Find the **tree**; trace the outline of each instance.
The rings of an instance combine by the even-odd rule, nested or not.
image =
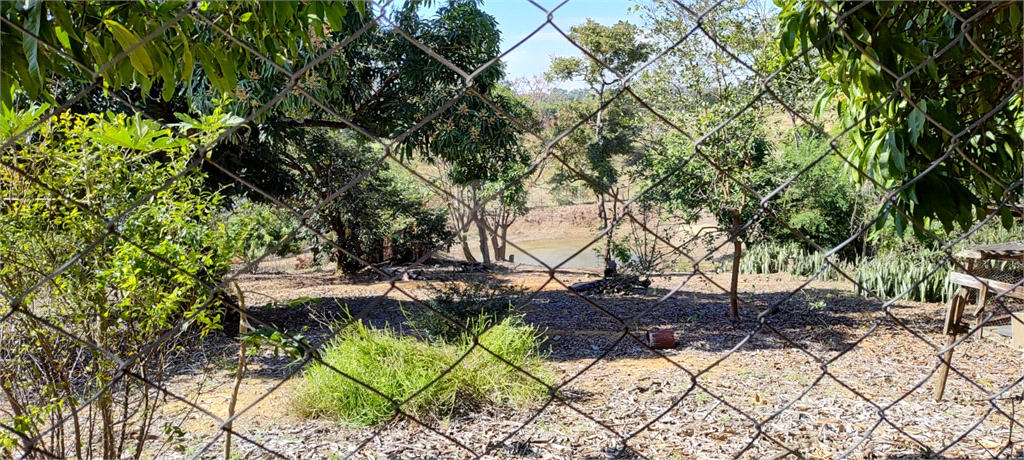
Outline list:
[[[758,218],[759,202],[751,197],[751,191],[762,193],[768,190],[771,178],[766,167],[770,154],[770,146],[759,131],[754,114],[745,114],[696,146],[676,134],[665,138],[666,147],[645,159],[652,182],[663,181],[644,199],[664,203],[667,209],[692,222],[699,218],[701,211],[707,211],[716,218],[719,228],[728,233],[733,246],[730,294],[730,316],[734,319],[739,317],[738,280],[739,266],[743,251],[743,242],[749,242],[748,223]],[[706,127],[716,126],[726,116],[722,112],[734,107],[730,105],[711,110],[708,117],[697,117],[691,125]]]
[[[609,98],[623,89],[626,83],[622,80],[648,59],[654,51],[653,45],[644,41],[638,27],[622,20],[610,27],[589,19],[585,24],[570,28],[569,37],[589,52],[598,62],[588,57],[554,57],[545,77],[550,81],[566,81],[582,79],[594,93],[595,99],[565,106],[560,121],[555,123],[556,133],[569,128],[581,118],[593,117],[589,122],[592,128],[590,133],[577,129],[560,144],[564,160],[568,163],[555,177],[556,183],[567,184],[583,181],[597,197],[599,215],[606,230],[604,256],[607,274],[612,262],[613,224],[619,219],[617,199],[607,202],[608,193],[617,197],[616,186],[620,176],[619,163],[621,158],[636,155],[634,140],[641,128],[635,109],[623,97],[610,104],[605,104]]]
[[[833,154],[819,160],[822,153],[829,151],[828,139],[805,126],[801,126],[790,142],[783,143],[768,164],[771,187],[775,187],[804,171],[781,192],[780,196],[767,204],[775,218],[762,220],[760,224],[761,240],[791,242],[800,244],[807,250],[817,250],[798,236],[794,231],[823,248],[835,248],[854,235],[858,234],[866,213],[867,199],[851,180],[843,180],[843,160]],[[860,248],[855,244],[849,244],[844,252],[852,257]]]
[[[259,111],[291,83],[279,67],[294,73],[338,46],[328,58],[298,76],[299,87],[336,113],[380,138],[389,139],[401,135],[456,96],[465,84],[461,76],[393,30],[370,23],[374,13],[366,2],[305,2],[239,3],[201,2],[195,12],[175,21],[185,4],[133,2],[87,2],[71,8],[59,2],[3,3],[2,12],[12,22],[39,36],[41,41],[5,23],[0,29],[5,45],[0,72],[4,105],[12,105],[16,91],[24,91],[28,100],[53,101],[49,86],[59,77],[85,86],[93,83],[88,69],[104,67],[103,84],[108,91],[136,90],[137,108],[159,118],[169,112],[159,103],[183,94],[191,111],[205,114],[227,94],[232,112],[243,117],[259,112],[250,125],[263,132],[278,127],[353,128],[304,95],[291,93],[263,112]],[[401,146],[402,154],[444,159],[454,165],[460,182],[496,177],[506,164],[520,162],[512,123],[470,93],[427,126],[414,131]],[[472,1],[451,0],[431,18],[421,19],[416,12],[422,1],[412,0],[397,8],[393,22],[464,71],[473,71],[499,55],[500,34],[496,22]],[[474,77],[472,89],[506,110],[507,98],[493,94],[505,73],[497,62]],[[231,42],[206,22],[212,22],[274,61],[270,63]],[[116,62],[111,59],[130,49],[129,57]],[[155,33],[157,37],[136,47],[141,39]]]
[[[487,225],[492,231],[490,237],[495,260],[507,261],[507,237],[509,229],[519,216],[525,215],[528,211],[526,189],[523,184],[524,180],[519,178],[521,171],[511,170],[506,180],[492,183],[489,188],[488,192],[492,192],[496,195],[486,208],[483,217]]]
[[[321,207],[307,223],[314,229],[332,233],[335,245],[320,243],[313,249],[318,257],[326,256],[337,263],[338,269],[351,274],[365,267],[363,263],[400,262],[413,262],[432,249],[440,247],[451,235],[445,227],[447,216],[443,211],[429,207],[425,197],[396,178],[385,163],[370,167],[383,154],[353,132],[321,129],[303,129],[286,146],[292,167],[300,174],[301,192],[293,198],[304,210],[316,206],[332,197],[340,187],[350,186]],[[360,181],[348,186],[361,175]]]
[[[1024,70],[1024,38],[1021,33],[1022,4],[1018,2],[891,2],[881,3],[781,1],[779,48],[789,56],[811,49],[819,54],[819,72],[829,89],[818,99],[818,112],[834,106],[852,142],[848,156],[861,183],[870,180],[896,192],[878,225],[890,218],[900,236],[911,224],[920,238],[935,220],[949,233],[958,224],[963,230],[988,215],[990,206],[1006,202],[1019,204],[1023,196],[1020,173],[1024,166],[1024,119],[1019,79]],[[1008,207],[999,207],[1005,227],[1013,223]]]
[[[102,75],[106,91],[102,96],[89,96],[90,109],[131,101],[134,108],[167,123],[173,121],[174,112],[207,113],[216,101],[228,99],[232,112],[253,119],[230,140],[214,146],[211,161],[203,164],[216,190],[228,185],[233,193],[248,193],[231,176],[236,176],[280,198],[295,198],[319,182],[307,172],[312,165],[299,163],[288,151],[295,143],[279,141],[291,135],[307,136],[305,128],[363,131],[384,140],[404,137],[394,153],[401,158],[419,156],[429,162],[443,161],[451,165],[452,180],[460,184],[498,180],[509,167],[519,169],[528,159],[518,145],[518,126],[499,112],[530,118],[511,93],[497,86],[504,74],[500,62],[476,74],[470,91],[424,126],[416,126],[466,89],[462,77],[391,28],[369,23],[374,13],[365,2],[311,2],[258,4],[202,3],[178,22],[175,18],[187,5],[135,3],[84,3],[72,8],[59,4],[4,4],[4,15],[38,35],[41,41],[4,23],[5,54],[19,45],[40,51],[2,62],[5,103],[14,104],[16,91],[24,90],[27,100],[54,99],[45,89],[60,86],[69,97],[93,82],[88,74],[61,53],[87,66],[111,65]],[[409,1],[395,10],[392,22],[466,72],[473,71],[498,56],[500,37],[494,18],[482,12],[475,2],[451,1],[430,18],[420,18],[416,11],[421,1]],[[210,22],[274,61],[268,62],[229,41]],[[317,61],[330,50],[331,56],[292,79],[284,72],[295,72]],[[277,95],[294,83],[314,98],[292,92],[280,99]],[[112,57],[132,49],[127,59],[114,63]],[[155,39],[136,47],[141,38],[156,33]],[[323,142],[310,138],[307,143],[324,147]]]
[[[53,101],[52,94],[46,89],[55,74],[87,85],[93,83],[89,75],[93,69],[102,69],[104,87],[111,91],[137,84],[146,97],[157,82],[161,82],[160,97],[168,102],[179,89],[175,83],[180,82],[186,91],[201,90],[194,79],[197,60],[210,84],[221,93],[234,93],[247,70],[260,66],[260,58],[234,46],[213,45],[227,39],[202,21],[191,16],[179,21],[175,18],[187,5],[181,3],[123,2],[85,2],[74,4],[51,2],[11,3],[2,4],[2,14],[10,21],[23,27],[28,34],[5,23],[0,28],[0,36],[5,44],[0,72],[0,94],[4,106],[12,106],[15,90],[23,90],[31,100]],[[353,33],[361,18],[365,18],[367,3],[363,1],[345,2],[311,1],[307,2],[241,3],[204,2],[198,5],[198,13],[245,41],[258,52],[273,59],[277,64],[287,66],[326,37],[326,31]],[[151,41],[135,47],[142,38],[160,30],[166,24],[172,24]],[[128,57],[114,63],[114,58],[130,50]]]
[[[770,15],[743,1],[728,1],[718,4],[700,20],[704,34],[693,34],[671,49],[646,79],[640,94],[662,115],[675,125],[686,128],[690,139],[676,132],[663,136],[645,160],[651,184],[667,179],[652,191],[649,199],[663,202],[683,218],[694,222],[703,210],[715,216],[722,231],[729,233],[733,248],[733,261],[730,291],[730,317],[738,318],[738,276],[744,241],[748,240],[747,224],[758,217],[759,204],[750,194],[764,192],[770,179],[765,168],[770,150],[762,120],[766,119],[772,107],[761,98],[755,99],[761,84],[760,77],[773,61],[766,58],[766,39],[772,31]],[[644,7],[653,34],[661,43],[674,44],[683,39],[693,25],[694,18],[671,1],[658,1]],[[691,11],[703,11],[709,7],[701,2],[688,2]],[[698,146],[689,140],[706,136]],[[650,124],[661,124],[655,117]]]

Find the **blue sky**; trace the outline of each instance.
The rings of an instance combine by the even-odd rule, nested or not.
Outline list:
[[[529,78],[543,73],[549,67],[552,55],[560,56],[581,55],[581,53],[550,25],[547,25],[528,40],[517,47],[504,58],[507,78],[511,80],[522,77]],[[484,0],[482,9],[496,18],[502,35],[501,52],[508,51],[546,21],[548,14],[526,0]],[[640,18],[628,10],[637,3],[630,0],[571,0],[554,10],[552,21],[567,33],[570,27],[584,23],[588,17],[604,25],[612,25],[621,19],[640,25]],[[534,0],[539,4],[550,11],[560,4],[561,0]],[[582,84],[564,83],[559,86],[566,89],[580,88]]]

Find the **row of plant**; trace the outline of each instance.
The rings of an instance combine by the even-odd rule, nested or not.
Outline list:
[[[835,254],[828,258],[824,252],[808,250],[796,243],[763,243],[748,249],[740,265],[741,272],[749,274],[774,273],[785,272],[797,277],[806,278],[814,276],[816,280],[828,281],[852,278],[856,294],[889,298],[905,294],[905,299],[926,302],[943,301],[948,298],[949,289],[945,280],[949,270],[947,265],[936,266],[941,260],[941,252],[898,253],[894,252],[875,257],[859,257],[853,260],[845,260]]]
[[[858,256],[849,260],[836,254],[828,258],[824,252],[809,249],[798,243],[767,242],[749,247],[740,263],[741,272],[747,274],[786,273],[803,278],[814,276],[823,281],[850,279],[854,281],[854,290],[859,295],[887,298],[902,296],[908,300],[927,302],[946,302],[953,291],[953,286],[947,282],[949,272],[956,269],[943,250],[926,248],[917,241],[905,241],[900,245],[892,244],[890,248],[872,256]],[[1007,229],[997,225],[987,225],[963,239],[955,248],[1010,241],[1020,238],[1020,226]]]

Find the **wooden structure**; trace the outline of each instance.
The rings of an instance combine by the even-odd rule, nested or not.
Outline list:
[[[949,281],[959,287],[949,300],[943,331],[947,337],[945,351],[938,375],[934,396],[937,401],[942,399],[947,379],[955,341],[958,335],[969,332],[973,329],[980,330],[987,298],[991,296],[1001,296],[1019,299],[1024,299],[1024,286],[1020,286],[1020,279],[1010,280],[999,280],[986,277],[988,274],[977,269],[985,262],[998,261],[1018,262],[1024,265],[1024,241],[972,247],[959,252],[956,256],[965,262],[966,273],[950,272]],[[961,322],[971,293],[977,291],[976,303],[972,313],[975,319],[974,328],[969,327]],[[1018,333],[1024,336],[1024,325],[1019,318],[1012,320],[1014,333],[1013,341],[1017,342],[1024,339],[1016,337]],[[1011,316],[1007,314],[989,317],[987,321],[997,321]]]

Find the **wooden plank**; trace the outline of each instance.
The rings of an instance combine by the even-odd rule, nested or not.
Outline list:
[[[949,369],[953,352],[953,348],[952,347],[956,339],[956,333],[948,336],[945,347],[947,349],[942,362],[938,371],[936,385],[934,391],[934,399],[937,401],[941,401],[943,397],[944,391],[948,377]]]
[[[950,298],[943,329],[943,335],[954,335],[960,333],[961,328],[960,323],[962,318],[963,306],[966,302],[967,292],[967,288],[961,288]]]
[[[1024,241],[975,246],[963,249],[956,254],[958,257],[981,260],[1007,260],[1024,262]]]
[[[1015,286],[1012,284],[984,278],[980,278],[970,275],[957,272],[951,272],[949,276],[949,282],[959,285],[980,290],[982,286],[987,285],[990,295],[996,296],[1004,295],[1020,299],[1024,299],[1024,286]]]
[[[1012,332],[1011,337],[1011,346],[1017,349],[1021,349],[1024,348],[1024,313],[1020,312],[1012,313],[1011,324],[1011,328]]]

